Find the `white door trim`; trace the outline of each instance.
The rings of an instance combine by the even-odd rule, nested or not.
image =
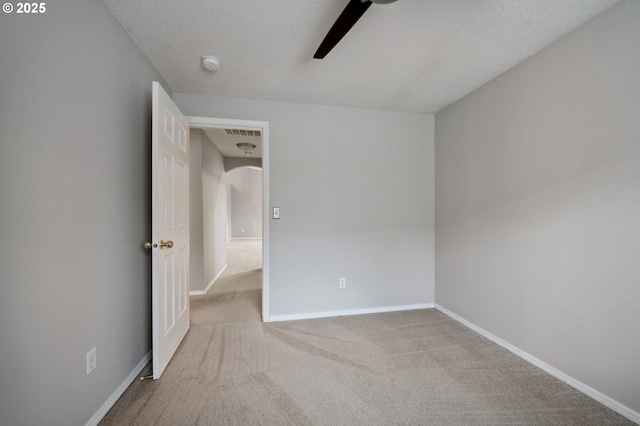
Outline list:
[[[263,174],[262,178],[263,182],[263,250],[262,287],[262,317],[264,322],[270,322],[270,313],[269,258],[269,226],[270,220],[269,187],[269,122],[265,121],[245,120],[187,116],[191,128],[201,129],[208,128],[221,128],[236,127],[255,130],[261,130],[263,146],[262,167]]]

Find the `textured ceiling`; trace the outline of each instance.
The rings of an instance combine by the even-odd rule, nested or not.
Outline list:
[[[102,0],[174,92],[209,94],[247,98],[430,113],[436,113],[618,2],[618,0],[402,0],[386,5],[373,4],[340,43],[322,60],[312,59],[314,52],[349,0]],[[221,60],[223,66],[216,74],[201,69],[200,57],[212,54]]]

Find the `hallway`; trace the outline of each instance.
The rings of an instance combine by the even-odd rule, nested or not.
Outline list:
[[[232,323],[257,321],[261,323],[262,289],[262,239],[231,239],[227,245],[227,252],[228,266],[222,275],[205,295],[191,297],[191,328],[206,325],[220,325]]]

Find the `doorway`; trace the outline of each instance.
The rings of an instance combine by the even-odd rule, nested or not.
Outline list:
[[[222,130],[227,129],[243,130],[245,135],[249,134],[255,138],[259,134],[259,145],[261,149],[260,156],[260,166],[262,170],[262,319],[265,323],[270,321],[269,284],[269,190],[269,123],[264,121],[243,120],[211,118],[207,117],[188,117],[191,128],[203,130],[212,129]],[[231,158],[225,159],[225,163],[229,163],[225,167],[231,169],[240,162],[244,165],[251,165],[252,158],[247,157],[243,158]],[[251,156],[256,159],[255,155]]]

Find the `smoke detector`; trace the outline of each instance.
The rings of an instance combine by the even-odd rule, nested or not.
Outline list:
[[[204,69],[211,72],[215,72],[219,70],[221,63],[219,59],[213,56],[207,55],[206,55],[201,58],[201,64]]]

